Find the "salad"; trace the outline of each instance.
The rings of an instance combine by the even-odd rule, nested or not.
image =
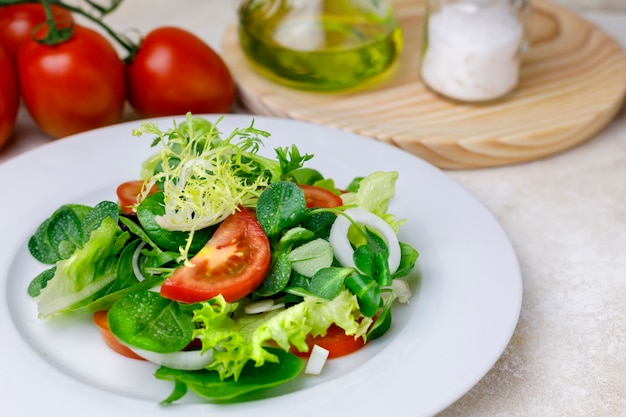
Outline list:
[[[118,201],[103,201],[93,206],[69,203],[62,206],[41,223],[27,244],[32,257],[48,267],[31,281],[27,291],[37,305],[40,319],[50,319],[63,314],[91,314],[106,343],[123,356],[156,363],[156,378],[174,382],[173,393],[162,402],[171,403],[182,398],[190,390],[211,402],[243,400],[248,393],[282,384],[303,373],[320,374],[327,358],[339,357],[363,348],[368,342],[384,335],[392,327],[392,305],[407,302],[412,294],[406,280],[419,257],[416,249],[396,237],[403,222],[387,210],[394,193],[398,172],[375,172],[355,179],[343,189],[315,169],[304,166],[314,155],[304,154],[295,146],[274,149],[275,159],[257,153],[270,134],[254,127],[254,123],[225,135],[218,130],[219,124],[187,113],[185,120],[164,131],[155,122],[145,122],[132,133],[136,136],[150,135],[157,151],[142,164],[140,179],[126,182],[117,188]]]

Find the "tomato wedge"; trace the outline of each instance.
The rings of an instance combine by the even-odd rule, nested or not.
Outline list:
[[[264,279],[270,264],[270,248],[269,241],[260,225],[247,210],[241,208],[237,212],[222,222],[206,245],[194,256],[190,260],[191,266],[183,266],[177,269],[161,286],[161,295],[172,300],[188,303],[205,301],[221,294],[227,302],[239,300],[254,290]]]
[[[120,184],[116,190],[116,192],[120,205],[121,209],[123,213],[133,213],[132,205],[133,206],[138,203],[137,198],[141,191],[143,186],[143,180],[136,180],[134,181],[130,181]],[[151,194],[157,191],[157,187],[153,187],[150,192]]]
[[[312,349],[314,345],[317,345],[328,350],[329,354],[328,358],[334,358],[344,356],[352,353],[362,348],[365,344],[364,339],[360,337],[356,338],[352,335],[347,335],[343,329],[333,324],[329,328],[326,335],[314,337],[310,335],[307,336],[306,341],[309,348],[307,352],[301,352],[294,348],[291,349],[291,352],[296,355],[304,358],[309,357]]]
[[[93,314],[93,320],[97,326],[106,345],[114,351],[129,358],[141,360],[145,360],[136,354],[126,346],[120,343],[111,332],[108,323],[108,311],[99,311]]]
[[[304,192],[307,208],[321,207],[324,208],[332,208],[340,206],[343,204],[341,197],[326,189],[311,185],[298,184],[299,186]]]

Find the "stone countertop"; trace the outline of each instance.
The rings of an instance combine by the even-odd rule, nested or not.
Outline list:
[[[441,413],[439,417],[525,417],[626,416],[626,219],[626,110],[622,109],[616,119],[593,139],[570,150],[543,160],[518,165],[487,169],[447,171],[449,175],[473,193],[497,218],[508,235],[518,255],[522,269],[524,287],[522,311],[516,330],[508,346],[493,368],[465,395]],[[234,1],[216,0],[134,0],[123,4],[107,21],[116,28],[136,28],[145,33],[154,27],[167,24],[185,26],[219,51],[221,37],[226,25],[234,16]],[[52,140],[39,131],[22,107],[12,141],[0,151],[0,162]],[[612,35],[626,48],[626,12],[581,9],[580,13]],[[583,8],[585,0],[562,0],[561,3]],[[620,5],[625,0],[613,0]]]

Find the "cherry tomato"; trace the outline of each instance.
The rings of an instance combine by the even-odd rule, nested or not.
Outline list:
[[[218,54],[209,46],[193,34],[182,29],[171,27],[163,27],[154,30],[148,34],[142,42],[136,55],[126,67],[128,101],[143,118],[183,114],[190,112],[198,114],[205,113],[224,113],[229,111],[235,99],[235,84],[227,67]]]
[[[114,351],[124,356],[134,359],[145,360],[139,356],[126,346],[120,343],[115,336],[111,333],[108,322],[108,316],[107,318],[108,311],[99,311],[93,314],[93,320],[97,326],[106,345]]]
[[[74,34],[70,39],[54,46],[50,46],[28,39],[23,45],[18,55],[18,75],[24,103],[37,125],[46,133],[57,138],[119,122],[122,114],[125,98],[125,89],[123,65],[112,45],[99,32],[77,25],[73,25]],[[37,32],[37,37],[41,38],[42,33]],[[47,26],[40,29],[47,30]]]
[[[320,187],[309,185],[300,184],[299,186],[304,192],[307,208],[319,207],[328,208],[332,208],[340,206],[343,204],[341,197],[328,190]]]
[[[268,239],[257,221],[245,209],[241,209],[220,224],[214,234],[204,247],[190,260],[193,266],[183,266],[177,269],[161,286],[161,295],[167,298],[186,303],[198,302],[208,300],[220,294],[229,302],[236,301],[252,292],[264,279],[270,264],[270,248]]]
[[[314,344],[329,350],[329,358],[334,358],[347,355],[356,351],[365,346],[364,339],[360,337],[356,338],[353,336],[346,335],[343,329],[333,324],[329,328],[326,335],[314,337],[310,335],[307,336],[306,341],[309,348],[308,352],[301,352],[294,348],[290,351],[300,357],[309,357]]]
[[[29,4],[20,4],[0,7],[0,44],[4,46],[11,59],[15,61],[19,50],[23,43],[32,36],[32,33],[35,28],[46,21],[45,9],[41,3],[31,3]],[[51,4],[51,8],[55,21],[69,23],[74,21],[72,14],[67,9]]]
[[[141,191],[143,186],[143,180],[136,180],[134,181],[130,181],[120,184],[116,190],[116,192],[120,205],[121,209],[123,213],[134,213],[132,208],[137,202],[137,198]],[[153,187],[150,191],[148,195],[158,191],[157,187]]]
[[[18,111],[19,105],[19,95],[18,82],[13,63],[8,55],[0,45],[0,149],[8,141],[13,129]]]

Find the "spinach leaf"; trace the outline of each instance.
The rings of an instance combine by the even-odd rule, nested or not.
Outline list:
[[[178,302],[161,297],[158,293],[147,290],[143,290],[126,294],[112,305],[108,314],[109,323],[111,332],[124,343],[138,348],[161,353],[175,352],[184,349],[192,339],[192,334],[195,327],[192,321],[192,312],[182,310],[179,306]]]
[[[27,291],[29,295],[34,298],[40,295],[42,289],[46,287],[48,281],[54,277],[56,270],[56,266],[43,271],[34,278],[29,285]]]
[[[57,250],[60,260],[69,258],[76,249],[82,247],[84,240],[84,236],[81,221],[71,208],[64,206],[53,215],[46,231],[48,239],[50,245]]]
[[[109,217],[113,218],[117,222],[119,219],[119,207],[117,203],[109,201],[102,201],[95,206],[88,212],[83,220],[82,219],[81,226],[86,240],[88,239],[91,232],[99,227],[103,219]]]
[[[207,400],[218,402],[225,402],[262,389],[266,389],[286,383],[300,374],[304,366],[303,361],[294,355],[277,348],[266,347],[266,349],[278,357],[278,363],[266,362],[262,366],[256,367],[253,361],[247,362],[237,380],[230,378],[222,380],[217,371],[210,370],[190,371],[177,370],[161,366],[154,375],[159,379],[172,381],[176,384],[174,391],[163,403],[171,403],[183,397],[189,389]]]
[[[307,216],[303,219],[302,224],[303,227],[312,231],[315,237],[327,239],[330,233],[331,226],[336,219],[337,214],[327,211],[319,211],[314,209],[309,212]]]
[[[262,192],[257,201],[257,219],[267,236],[271,239],[277,238],[283,230],[298,225],[306,213],[306,203],[303,191],[295,184],[291,182],[280,181],[271,184]]]
[[[301,184],[312,185],[317,181],[324,179],[322,175],[319,171],[311,168],[298,168],[300,169],[291,170],[288,174],[283,176],[283,179],[291,181],[297,184]]]
[[[272,256],[272,258],[269,270],[261,284],[254,290],[254,294],[263,297],[268,297],[276,294],[283,290],[289,281],[291,275],[292,267],[289,256],[286,252],[275,252]]]

